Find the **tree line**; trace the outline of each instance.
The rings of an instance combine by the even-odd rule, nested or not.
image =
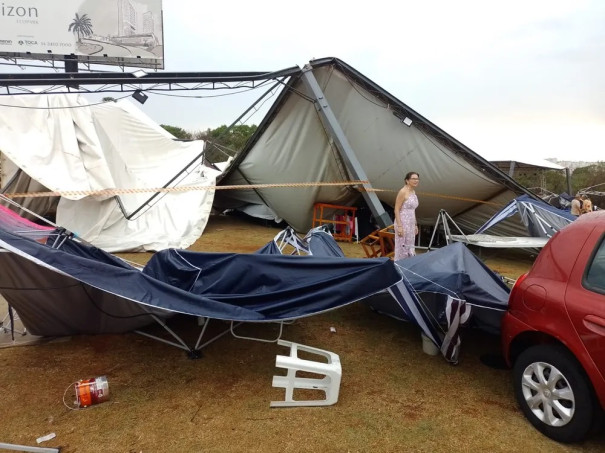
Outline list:
[[[224,161],[230,157],[234,157],[237,153],[243,149],[247,141],[254,133],[257,129],[257,125],[237,125],[230,127],[223,125],[214,129],[207,129],[204,131],[191,132],[179,127],[175,126],[160,124],[164,129],[180,140],[203,140],[207,142],[206,147],[206,159],[213,163]]]
[[[563,170],[536,170],[531,172],[523,171],[515,172],[513,178],[521,184],[529,188],[540,187],[556,194],[568,192],[568,187],[566,175]],[[571,196],[583,189],[605,183],[605,162],[598,162],[591,165],[575,169],[571,175]],[[595,189],[599,191],[605,191],[605,185]]]

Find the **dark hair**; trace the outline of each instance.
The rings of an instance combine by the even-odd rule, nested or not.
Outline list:
[[[411,171],[413,172],[408,172],[405,176],[405,181],[406,181],[410,180],[413,175],[415,175],[419,177],[419,174],[417,172]]]

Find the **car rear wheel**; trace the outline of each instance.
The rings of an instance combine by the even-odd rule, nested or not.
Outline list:
[[[591,390],[591,384],[576,359],[564,347],[557,345],[538,345],[527,349],[516,359],[513,370],[515,396],[525,416],[540,432],[559,442],[575,442],[584,439],[592,427],[596,414],[594,399]]]

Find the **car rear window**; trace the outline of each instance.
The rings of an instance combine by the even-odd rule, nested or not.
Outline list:
[[[605,240],[602,238],[593,256],[586,274],[585,285],[589,288],[597,291],[601,293],[605,293]]]

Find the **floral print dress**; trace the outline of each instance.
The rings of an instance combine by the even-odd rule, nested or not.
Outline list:
[[[402,205],[399,214],[399,221],[403,228],[403,235],[401,236],[395,233],[395,250],[394,259],[395,261],[413,256],[415,256],[415,248],[416,224],[415,210],[419,204],[418,199],[415,193],[412,193]]]

